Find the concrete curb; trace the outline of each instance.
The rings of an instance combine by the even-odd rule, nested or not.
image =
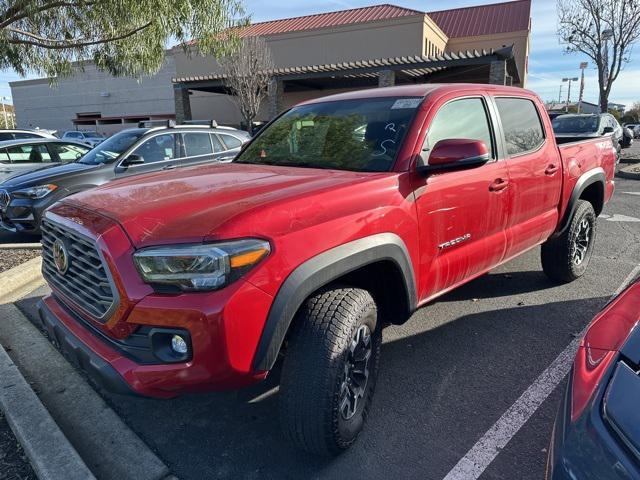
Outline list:
[[[102,397],[88,384],[85,378],[64,358],[32,323],[13,305],[0,305],[0,343],[11,348],[11,357],[22,373],[38,392],[39,397],[57,424],[92,472],[102,480],[154,480],[165,479],[170,473],[169,469],[156,455],[123,421],[106,403]],[[141,399],[141,409],[145,403]]]
[[[0,273],[0,304],[13,302],[44,284],[44,280],[41,275],[42,257],[37,257],[4,272]]]
[[[19,244],[0,244],[0,250],[4,250],[25,249],[41,249],[43,244],[39,243],[26,243],[22,244],[18,243]]]
[[[25,451],[36,474],[40,480],[86,480],[95,478],[77,452],[71,445],[51,416],[21,374],[3,347],[0,344],[0,405],[12,430]]]
[[[640,180],[640,165],[632,165],[627,167],[622,168],[618,171],[617,176],[628,179]]]

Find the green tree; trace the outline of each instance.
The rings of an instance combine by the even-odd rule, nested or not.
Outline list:
[[[73,62],[87,60],[93,61],[97,67],[114,75],[137,76],[154,73],[161,67],[169,41],[178,41],[190,52],[194,49],[202,54],[223,55],[234,40],[225,33],[246,23],[241,0],[0,0],[0,68],[10,68],[23,75],[29,72],[51,76],[65,75],[71,72]]]

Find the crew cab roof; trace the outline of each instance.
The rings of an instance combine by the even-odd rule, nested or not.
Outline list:
[[[479,89],[508,95],[523,96],[529,96],[534,95],[532,92],[518,87],[512,87],[499,85],[481,84],[454,83],[450,84],[417,84],[378,88],[341,93],[302,102],[298,105],[305,105],[335,101],[376,98],[393,97],[425,97],[434,93],[441,94],[456,92],[464,93],[465,91],[474,92],[478,91]]]

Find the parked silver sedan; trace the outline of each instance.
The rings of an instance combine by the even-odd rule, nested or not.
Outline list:
[[[41,169],[48,168],[61,164],[76,161],[92,148],[87,145],[72,141],[46,138],[32,138],[19,140],[0,141],[0,182],[22,174]]]

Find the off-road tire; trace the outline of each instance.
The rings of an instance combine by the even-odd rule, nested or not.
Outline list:
[[[550,239],[542,245],[541,258],[543,270],[548,277],[556,282],[567,283],[573,281],[582,276],[586,271],[592,255],[596,237],[596,229],[597,221],[596,214],[591,203],[580,199],[568,226],[562,234],[555,238]],[[574,244],[584,222],[588,222],[590,229],[588,245],[582,261],[577,265],[574,255]]]
[[[285,436],[299,448],[314,454],[326,456],[334,456],[350,447],[356,440],[363,427],[369,411],[377,377],[381,340],[381,329],[377,319],[377,308],[372,296],[365,290],[353,288],[333,288],[321,292],[309,298],[297,314],[287,346],[280,383],[280,419]],[[363,395],[352,412],[353,416],[347,420],[341,410],[341,395],[343,391],[351,345],[357,333],[370,330],[371,352],[368,363],[368,377]]]

